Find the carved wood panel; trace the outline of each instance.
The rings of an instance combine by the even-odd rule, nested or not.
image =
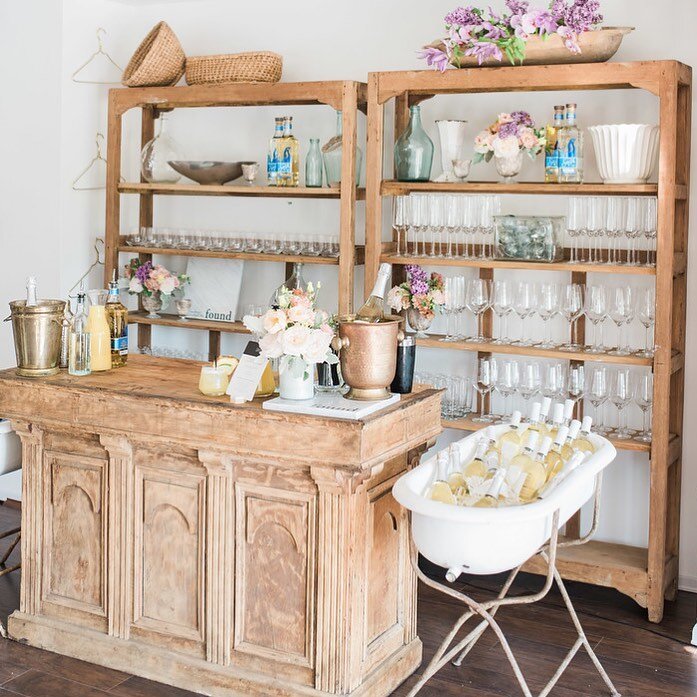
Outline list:
[[[314,588],[316,509],[314,495],[237,483],[236,488],[236,529],[235,616],[234,650],[306,667],[313,666]]]
[[[170,472],[152,467],[136,466],[136,494],[134,587],[134,627],[170,636],[202,642],[203,638],[204,539],[204,489],[205,477],[181,472]]]
[[[105,508],[106,494],[106,460],[71,454],[44,451],[44,497],[45,501],[44,542],[45,565],[43,579],[43,599],[51,604],[98,616],[106,616],[106,531],[107,517]]]

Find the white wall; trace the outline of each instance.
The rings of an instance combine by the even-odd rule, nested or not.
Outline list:
[[[111,0],[63,0],[63,4],[48,1],[2,5],[2,57],[26,56],[39,62],[40,78],[26,85],[10,74],[8,95],[23,95],[2,107],[2,149],[9,148],[5,162],[20,162],[20,173],[3,167],[1,240],[5,272],[0,275],[0,301],[20,297],[30,265],[38,275],[43,293],[66,292],[90,262],[92,240],[103,229],[104,193],[73,192],[69,184],[93,155],[94,132],[106,127],[106,87],[73,84],[69,75],[95,48],[94,30],[100,25],[108,29],[105,45],[122,67],[148,28],[162,18],[171,24],[189,55],[269,48],[284,55],[284,80],[365,79],[368,71],[420,68],[414,52],[441,32],[443,15],[456,4],[449,0],[330,3],[313,0],[285,5],[264,1],[243,4],[217,0],[124,3]],[[304,146],[311,135],[325,141],[333,131],[334,118],[330,108],[176,111],[171,120],[172,132],[188,158],[222,157],[263,160],[266,142],[272,131],[274,114],[293,113],[297,134]],[[334,202],[295,202],[218,199],[164,199],[156,201],[156,224],[230,229],[336,231],[336,210]],[[657,13],[653,3],[605,0],[606,25],[635,25],[615,59],[622,60],[674,58],[697,66],[697,48],[690,30],[697,19],[695,0],[668,0]],[[647,543],[648,468],[645,458],[622,453],[608,476],[601,537],[638,545]],[[437,143],[433,120],[444,117],[469,119],[472,135],[501,110],[528,109],[539,122],[549,118],[551,107],[571,94],[454,96],[426,102],[422,108],[427,128]],[[634,92],[575,93],[581,124],[629,121],[656,122],[656,102],[650,95]],[[695,550],[697,468],[688,455],[697,447],[697,434],[685,433],[682,529],[681,584],[697,590],[697,561]],[[270,291],[284,279],[281,264],[248,265],[241,304],[265,302]],[[205,334],[154,328],[153,343],[206,351]],[[136,116],[126,119],[124,170],[127,179],[137,175],[138,125]],[[421,351],[419,369],[433,369],[436,354],[441,365],[463,373],[471,368],[471,356]],[[312,270],[310,276],[325,281],[324,303],[333,307],[335,269]],[[35,190],[26,148],[31,147],[42,162],[41,191]],[[0,364],[11,364],[11,336],[6,326],[0,329]],[[697,323],[697,296],[691,281],[688,329],[690,346]],[[137,212],[131,197],[124,197],[124,231],[137,224]],[[530,210],[531,202],[515,196],[507,204],[508,212]],[[697,414],[696,399],[689,388],[686,392],[686,419]],[[546,212],[562,212],[563,203],[550,197],[542,199]],[[224,351],[239,351],[242,339],[229,335],[224,338]],[[30,93],[41,96],[42,111],[27,109]],[[539,178],[541,164],[526,165],[524,177]],[[688,362],[687,384],[697,383],[694,364]],[[475,177],[495,176],[485,164]],[[363,209],[360,203],[358,235],[362,237]],[[590,178],[596,173],[590,156]]]

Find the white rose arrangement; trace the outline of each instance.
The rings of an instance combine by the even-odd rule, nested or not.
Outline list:
[[[544,149],[545,145],[544,129],[536,129],[530,115],[523,111],[516,111],[511,113],[499,113],[497,120],[486,129],[482,131],[475,137],[474,144],[475,155],[474,160],[475,164],[484,160],[488,162],[494,155],[498,158],[510,158],[516,156],[521,150],[527,153],[532,159]]]

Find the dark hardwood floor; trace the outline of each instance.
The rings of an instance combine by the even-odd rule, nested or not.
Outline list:
[[[623,697],[697,697],[697,649],[689,645],[692,628],[697,616],[697,595],[681,592],[676,602],[668,604],[664,622],[658,626],[648,623],[644,612],[630,600],[613,591],[577,584],[567,584],[587,634],[599,657]],[[0,639],[0,697],[109,697],[194,697],[193,693],[5,640]],[[575,639],[575,634],[558,592],[552,592],[544,601],[532,606],[503,609],[498,617],[535,695],[553,673]],[[491,634],[486,633],[461,668],[447,665],[421,690],[422,697],[517,697],[520,693],[508,664]],[[419,589],[419,631],[427,661],[460,611],[459,605],[423,585]],[[552,693],[552,697],[601,697],[608,694],[586,654],[581,650]],[[16,572],[0,578],[0,618],[3,622],[18,605],[20,575]],[[455,585],[478,598],[489,597],[500,583],[500,579],[471,577]],[[0,530],[7,529],[18,522],[18,511],[0,505]],[[515,584],[513,593],[521,593],[539,587],[540,578],[526,575]],[[404,697],[415,680],[413,676],[393,694]],[[5,549],[9,540],[1,540],[0,549]],[[10,562],[19,556],[13,552]]]

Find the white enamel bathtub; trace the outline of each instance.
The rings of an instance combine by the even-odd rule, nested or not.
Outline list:
[[[489,509],[458,506],[432,501],[423,495],[434,478],[437,457],[430,458],[400,478],[393,487],[393,495],[400,504],[411,511],[413,540],[419,552],[430,561],[448,570],[448,580],[454,580],[460,573],[493,574],[510,570],[525,562],[550,538],[553,512],[560,510],[559,523],[560,527],[594,495],[596,477],[615,457],[616,451],[613,445],[604,438],[592,434],[591,439],[597,451],[555,487],[544,499],[525,505]],[[470,450],[463,450],[463,456],[473,455],[477,443],[484,434],[482,430],[460,441],[470,446]],[[500,436],[508,427],[504,425],[496,428],[496,437]]]

